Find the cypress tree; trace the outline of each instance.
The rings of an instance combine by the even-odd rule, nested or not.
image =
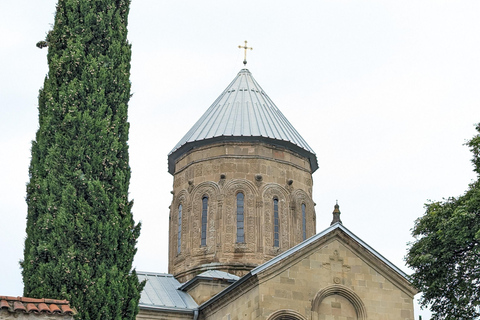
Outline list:
[[[33,141],[26,200],[28,208],[24,259],[21,263],[25,296],[67,299],[78,311],[77,319],[134,319],[138,311],[138,302],[143,284],[139,282],[132,265],[141,225],[134,223],[131,210],[133,202],[128,200],[128,189],[131,172],[129,168],[127,106],[130,96],[130,69],[131,47],[127,40],[127,22],[130,0],[58,0],[53,28],[37,46],[42,47],[48,46],[48,58],[49,71],[39,95],[39,128]]]

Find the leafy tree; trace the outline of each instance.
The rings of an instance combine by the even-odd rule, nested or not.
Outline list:
[[[450,198],[440,202],[433,202],[426,205],[426,211],[425,215],[416,220],[412,233],[416,240],[410,246],[406,259],[407,264],[415,270],[411,278],[413,283],[423,294],[421,301],[422,306],[429,306],[434,314],[432,319],[476,319],[480,317],[480,182],[480,123],[475,127],[479,133],[467,143],[473,155],[474,170],[477,174],[477,180],[470,184],[465,194],[457,198]]]
[[[128,190],[131,172],[129,168],[127,106],[130,96],[130,69],[131,47],[127,40],[127,22],[130,0],[58,0],[54,25],[44,41],[36,45],[41,48],[47,46],[49,70],[39,94],[39,129],[33,142],[26,201],[28,209],[24,259],[21,263],[25,296],[68,299],[78,311],[77,319],[134,319],[138,311],[138,302],[142,286],[131,267],[141,226],[134,222],[131,211],[133,202],[128,200]]]

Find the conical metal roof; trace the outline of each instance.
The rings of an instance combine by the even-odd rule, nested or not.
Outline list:
[[[242,69],[235,78],[195,124],[177,144],[169,154],[169,173],[174,174],[174,161],[188,151],[196,147],[220,141],[262,141],[271,144],[285,147],[310,159],[312,172],[318,168],[317,160],[314,152],[258,84],[248,69]]]

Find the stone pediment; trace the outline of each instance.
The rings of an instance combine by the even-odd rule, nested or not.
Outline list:
[[[413,319],[413,296],[418,292],[409,283],[407,275],[382,256],[341,224],[335,224],[321,232],[254,269],[235,283],[199,307],[206,319],[216,319],[228,314],[237,315],[235,310],[247,308],[245,314],[255,312],[258,319],[276,320],[285,317],[292,319],[376,319],[388,317],[388,319]]]
[[[334,272],[338,272],[342,273],[351,272],[352,266],[344,262],[344,257],[335,249],[329,249],[329,244],[335,241],[340,243],[377,272],[394,283],[406,293],[412,296],[416,294],[417,290],[411,286],[407,275],[392,263],[341,224],[337,223],[274,258],[252,270],[251,273],[261,279],[269,277],[297,263],[301,260],[319,250],[326,251],[322,255],[321,263],[323,268]],[[354,272],[359,270],[352,270]]]

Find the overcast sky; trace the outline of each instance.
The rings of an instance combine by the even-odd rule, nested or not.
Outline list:
[[[167,272],[167,225],[173,178],[167,171],[167,154],[231,81],[242,67],[243,51],[237,48],[246,40],[254,49],[248,52],[248,68],[261,86],[317,154],[319,167],[314,176],[314,197],[319,232],[330,225],[334,203],[338,199],[344,225],[404,271],[410,274],[403,261],[415,219],[424,214],[424,202],[462,194],[474,177],[468,148],[462,144],[475,134],[474,124],[480,121],[480,1],[340,1],[176,1],[132,0],[129,20],[129,38],[133,49],[131,76],[133,96],[129,103],[131,178],[130,195],[134,202],[134,218],[143,224],[134,266],[140,271]],[[0,295],[21,296],[23,289],[18,261],[22,259],[26,212],[25,195],[31,144],[38,127],[37,95],[48,69],[45,50],[36,49],[35,43],[43,38],[54,22],[55,0],[0,0],[0,167],[4,171],[0,180],[0,238],[2,257],[0,265]],[[427,320],[429,312],[424,310],[415,312]]]

